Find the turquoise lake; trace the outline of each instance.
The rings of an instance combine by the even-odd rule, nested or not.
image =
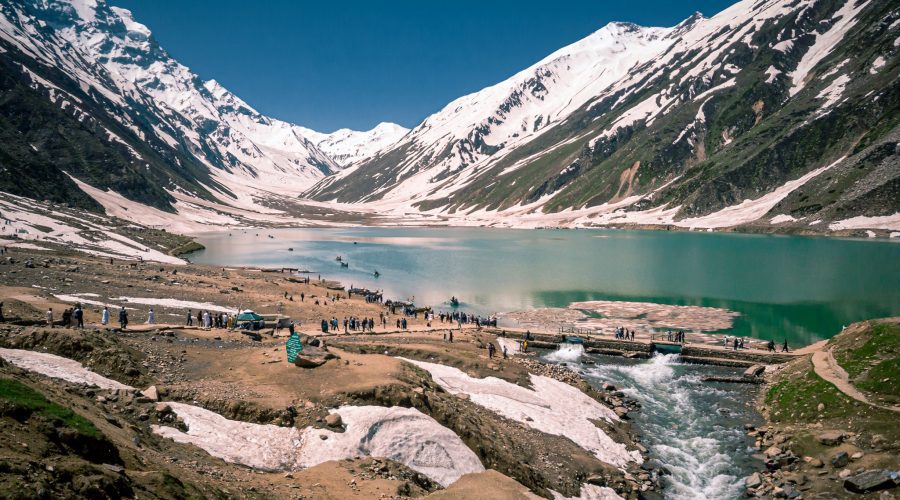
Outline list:
[[[448,298],[458,296],[462,309],[484,314],[540,307],[565,307],[576,301],[613,300],[725,308],[740,313],[729,333],[760,338],[787,339],[796,346],[832,336],[849,323],[865,319],[900,315],[900,244],[887,241],[712,233],[608,230],[522,230],[475,228],[373,228],[238,230],[196,235],[206,249],[189,255],[192,261],[205,264],[300,268],[349,285],[385,290],[386,298],[414,298],[416,303],[449,310]],[[339,255],[350,267],[342,268],[335,258]]]

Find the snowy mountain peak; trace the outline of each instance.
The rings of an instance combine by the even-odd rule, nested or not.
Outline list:
[[[77,82],[77,86],[94,96],[101,108],[109,111],[111,118],[159,151],[167,147],[189,154],[214,180],[193,188],[195,196],[215,196],[223,202],[248,206],[267,193],[297,194],[321,178],[341,169],[334,161],[303,136],[297,126],[262,115],[215,80],[203,81],[188,68],[171,57],[152,37],[150,29],[136,20],[129,10],[109,5],[103,0],[0,0],[0,39],[47,66],[56,67]],[[183,171],[183,165],[176,162],[172,167]]]
[[[389,122],[381,122],[372,129],[367,131],[356,131],[346,128],[339,129],[328,134],[300,127],[301,133],[316,145],[320,149],[331,156],[342,167],[374,157],[381,151],[393,145],[405,135],[410,130],[397,124]]]

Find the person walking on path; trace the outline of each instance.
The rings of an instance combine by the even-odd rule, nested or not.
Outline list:
[[[122,306],[119,312],[118,317],[121,329],[126,329],[128,324],[128,317],[127,312],[124,306]]]
[[[4,318],[2,310],[3,308],[3,302],[0,302],[0,322],[5,321]]]
[[[193,322],[193,318],[192,311],[189,309],[187,313],[186,322],[186,326],[192,326]]]
[[[489,358],[492,359],[493,359],[495,351],[495,348],[493,343],[489,343],[488,346],[488,350]]]
[[[152,308],[150,308],[148,314],[147,324],[155,324],[155,314]]]
[[[108,324],[110,320],[110,314],[108,309],[109,308],[105,306],[102,313],[101,320],[101,324],[104,326],[108,325]]]
[[[782,349],[781,352],[790,352],[788,347],[788,343],[786,338],[783,343]]]
[[[53,328],[54,321],[53,318],[53,312],[52,308],[48,308],[48,309],[46,313],[46,317],[47,323],[50,328]]]

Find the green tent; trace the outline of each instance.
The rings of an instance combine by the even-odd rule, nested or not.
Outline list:
[[[287,359],[289,363],[294,363],[298,354],[302,351],[303,348],[301,339],[297,333],[293,333],[289,338],[286,344],[287,355]]]
[[[250,310],[245,310],[238,315],[236,319],[238,321],[262,321],[263,317]]]

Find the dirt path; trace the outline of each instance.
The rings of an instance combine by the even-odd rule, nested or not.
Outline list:
[[[816,374],[833,385],[844,394],[853,399],[871,406],[895,412],[900,412],[900,408],[880,405],[870,402],[866,396],[854,386],[850,383],[848,374],[837,362],[833,356],[831,350],[826,350],[822,349],[813,353],[812,360]]]

